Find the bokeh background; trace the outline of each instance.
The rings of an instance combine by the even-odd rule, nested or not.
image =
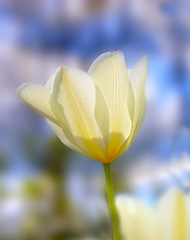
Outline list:
[[[149,66],[146,89],[147,103],[147,114],[140,134],[130,149],[113,163],[112,170],[116,195],[124,193],[130,193],[150,205],[154,204],[158,196],[172,186],[178,186],[185,191],[189,191],[190,181],[190,64],[190,1],[180,0],[176,1],[170,0],[38,0],[30,1],[22,0],[0,0],[0,240],[29,240],[98,239],[107,240],[112,239],[111,227],[105,189],[103,169],[100,163],[71,151],[63,146],[48,126],[45,120],[20,100],[15,89],[24,82],[34,82],[44,84],[48,78],[57,68],[61,64],[67,64],[80,67],[86,71],[95,58],[104,52],[120,50],[124,52],[128,68],[132,67],[137,60],[146,53],[149,60]]]

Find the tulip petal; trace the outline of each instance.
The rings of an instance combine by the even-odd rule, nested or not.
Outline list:
[[[128,87],[129,85],[127,95],[127,101],[129,114],[132,121],[133,121],[134,117],[135,109],[135,100],[132,86],[130,82],[129,81]],[[130,74],[131,70],[126,71],[128,72],[128,77]]]
[[[128,108],[133,120],[132,123],[132,129],[129,137],[118,152],[117,155],[118,156],[129,148],[136,138],[141,128],[145,117],[146,109],[145,87],[145,82],[147,74],[148,67],[148,63],[147,56],[145,56],[136,63],[132,70],[128,71],[129,81],[130,82],[129,87],[132,91],[133,92],[129,91],[128,100],[127,99],[128,105],[129,103]]]
[[[100,90],[105,99],[108,109],[110,117],[110,132],[122,132],[126,137],[129,135],[131,127],[131,121],[128,112],[127,101],[126,101],[128,86],[128,80],[126,66],[124,56],[120,51],[115,53],[107,53],[100,56],[92,65],[88,72],[89,75],[92,76],[93,80]]]
[[[22,100],[26,103],[32,108],[43,116],[55,123],[59,125],[59,124],[54,115],[49,104],[50,95],[50,91],[45,87],[41,85],[29,83],[28,83],[20,86],[17,91]]]
[[[187,240],[187,214],[185,202],[185,199],[181,191],[177,189],[174,189],[163,196],[158,203],[157,208],[158,215],[160,220],[160,223],[163,231],[163,239],[166,240]]]
[[[70,132],[70,130],[67,124],[63,124],[67,121],[65,121],[60,124],[56,119],[52,111],[49,103],[50,99],[50,93],[49,89],[46,88],[49,87],[50,89],[53,82],[54,75],[52,75],[48,80],[46,84],[47,87],[42,86],[37,84],[23,84],[18,90],[20,97],[30,106],[35,110],[45,117],[48,123],[53,130],[61,141],[67,146],[74,150],[83,154],[87,155],[87,154],[79,149],[75,144],[73,137]]]
[[[137,110],[139,102],[142,97],[144,91],[145,83],[146,78],[148,69],[148,60],[146,55],[140,59],[134,66],[133,68],[129,73],[129,80],[131,84],[135,100],[135,113]]]
[[[147,207],[133,198],[125,196],[119,196],[117,199],[116,203],[118,208],[120,218],[121,230],[123,234],[124,239],[139,240],[162,240],[159,225],[156,216],[153,210]]]
[[[140,104],[140,108],[139,113],[138,120],[136,124],[136,127],[134,131],[133,135],[130,140],[131,140],[130,144],[131,146],[133,142],[134,142],[138,135],[141,129],[145,118],[146,110],[146,99],[145,94],[143,94],[142,99]]]
[[[110,158],[114,158],[114,154],[123,143],[125,139],[129,136],[131,129],[131,119],[128,110],[127,99],[128,83],[129,85],[126,66],[124,56],[120,51],[115,53],[107,53],[100,56],[92,65],[88,72],[88,73],[92,78],[95,83],[98,87],[104,97],[108,109],[109,115],[109,131],[110,135],[109,140],[109,152]]]
[[[53,83],[55,75],[55,73],[53,73],[49,78],[45,84],[45,87],[51,90]]]
[[[109,124],[109,114],[107,106],[104,98],[99,88],[96,85],[96,99],[95,110],[94,114],[95,114],[96,121],[99,127],[103,137],[106,148],[108,148],[108,142]]]
[[[105,158],[105,147],[103,141],[101,132],[97,124],[94,113],[95,109],[95,100],[96,95],[95,86],[90,76],[81,70],[76,68],[66,67],[60,66],[56,72],[51,93],[51,98],[50,103],[52,110],[57,118],[61,123],[65,119],[76,141],[78,146],[94,158]]]
[[[68,137],[68,132],[64,127],[64,130],[56,124],[47,119],[46,120],[47,122],[61,142],[68,147],[73,150],[83,154],[89,157],[90,157],[90,156],[79,148],[75,142],[73,137],[72,137],[70,133]],[[66,131],[66,135],[65,133]]]
[[[146,102],[145,95],[144,91],[146,78],[148,69],[148,63],[147,56],[145,56],[138,61],[130,72],[129,75],[129,79],[133,92],[135,103],[134,107],[133,126],[132,132],[130,138],[132,140],[138,127],[139,124],[141,126],[144,119],[145,114],[146,110]]]

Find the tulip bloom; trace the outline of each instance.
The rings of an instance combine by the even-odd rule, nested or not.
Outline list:
[[[119,229],[117,212],[115,204],[113,186],[111,177],[110,164],[121,154],[128,149],[138,134],[144,119],[146,107],[145,95],[144,91],[148,65],[146,56],[137,62],[132,70],[127,70],[124,57],[120,51],[115,53],[106,53],[97,58],[87,73],[77,68],[65,66],[60,66],[55,73],[50,78],[44,86],[30,83],[22,85],[18,90],[20,97],[31,107],[45,117],[48,123],[61,141],[70,148],[102,163],[104,167],[107,191],[113,225],[114,240],[120,240],[120,236]]]
[[[177,189],[173,189],[162,196],[154,208],[147,207],[147,206],[131,197],[125,196],[118,196],[116,203],[118,208],[120,219],[121,229],[124,239],[137,240],[190,240],[190,195],[184,195],[181,191]]]
[[[132,70],[127,70],[124,57],[120,51],[113,53],[106,53],[97,58],[87,73],[77,68],[65,66],[60,66],[54,74],[52,75],[44,86],[38,84],[28,83],[19,87],[18,92],[21,98],[31,107],[46,118],[47,122],[61,141],[68,147],[91,158],[99,161],[104,164],[110,163],[126,150],[132,143],[136,137],[142,125],[144,118],[146,106],[144,90],[147,71],[147,58],[145,57],[138,61]]]

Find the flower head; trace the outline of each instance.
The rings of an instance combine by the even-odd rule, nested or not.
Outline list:
[[[45,117],[48,123],[59,138],[66,146],[89,157],[97,160],[104,164],[110,163],[126,150],[132,143],[136,137],[141,127],[144,118],[146,106],[144,90],[147,71],[147,58],[145,57],[138,61],[132,70],[127,70],[124,57],[120,51],[113,53],[106,53],[97,58],[87,73],[77,68],[65,66],[60,66],[55,73],[50,77],[45,86],[28,83],[19,87],[18,92],[21,98],[31,107]]]
[[[168,192],[162,196],[154,208],[151,208],[131,197],[125,196],[118,196],[116,203],[118,208],[120,219],[121,229],[124,239],[139,240],[186,240],[190,239],[190,228],[189,230],[190,222],[190,196],[184,194],[178,189],[173,189]]]

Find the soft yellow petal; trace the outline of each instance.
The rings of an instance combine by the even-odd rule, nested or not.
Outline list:
[[[136,63],[132,70],[128,71],[130,85],[129,83],[129,89],[127,98],[128,106],[129,111],[132,118],[132,129],[129,137],[125,142],[121,148],[117,155],[118,156],[123,152],[127,150],[134,141],[139,133],[143,123],[145,117],[146,109],[145,87],[145,83],[148,69],[148,63],[147,56],[145,56]]]
[[[134,127],[134,132],[130,133],[133,134],[131,138],[129,140],[130,142],[131,140],[130,145],[134,142],[138,135],[141,129],[145,118],[146,110],[146,101],[145,92],[142,97],[142,100],[141,100],[139,113],[138,120],[135,126]]]
[[[154,211],[136,200],[132,198],[125,196],[119,196],[116,202],[119,213],[121,229],[124,239],[125,240],[162,240],[161,235],[159,224]]]
[[[138,109],[139,102],[141,99],[144,92],[145,82],[147,74],[148,68],[148,61],[147,56],[145,56],[139,60],[134,66],[133,68],[129,73],[129,80],[133,91],[135,102],[135,114],[137,111],[137,107]]]
[[[177,189],[173,189],[163,196],[158,203],[157,208],[158,215],[160,222],[161,228],[162,226],[163,238],[165,240],[187,240],[187,226],[188,228],[187,224],[187,214],[184,195],[181,191]]]
[[[132,102],[132,106],[134,109],[133,122],[133,126],[132,133],[130,137],[131,139],[133,138],[138,125],[138,124],[142,125],[142,121],[143,122],[146,110],[145,88],[145,83],[147,75],[148,67],[148,63],[147,56],[145,56],[137,62],[129,74],[129,79],[133,93],[135,106]]]
[[[127,137],[129,134],[131,127],[131,123],[128,112],[127,101],[126,101],[128,86],[128,82],[127,71],[124,56],[120,51],[115,53],[107,53],[100,56],[92,65],[88,72],[88,74],[92,77],[94,82],[98,86],[104,97],[107,105],[110,117],[110,132],[121,132]]]
[[[54,76],[53,74],[48,80],[46,84],[46,87],[40,85],[34,84],[23,84],[18,90],[18,92],[21,98],[31,107],[45,117],[48,123],[58,137],[65,145],[74,150],[84,154],[87,155],[86,153],[81,151],[76,145],[75,147],[75,142],[73,137],[67,124],[61,123],[58,122],[55,117],[53,112],[52,111],[49,101],[50,101],[50,91],[47,87],[49,87],[50,89],[53,82]]]
[[[120,147],[124,141],[129,135],[131,130],[131,121],[128,109],[127,101],[128,81],[127,71],[124,56],[120,51],[115,53],[107,53],[100,56],[92,65],[88,72],[99,89],[104,97],[108,109],[109,115],[109,134],[110,132],[109,141],[109,157],[110,159],[114,157],[115,153]]]
[[[77,145],[73,137],[69,131],[64,127],[62,128],[60,127],[56,124],[47,119],[46,120],[47,122],[50,126],[54,132],[63,144],[70,148],[71,149],[78,152],[83,154],[89,157],[90,157],[87,153],[83,152],[78,146],[77,148]]]
[[[66,67],[62,66],[56,71],[52,89],[51,96],[50,104],[53,112],[58,120],[61,122],[66,120],[66,124],[67,123],[73,135],[78,146],[94,158],[100,161],[105,157],[105,148],[101,132],[97,124],[94,113],[95,109],[96,99],[95,100],[96,95],[95,86],[90,76],[81,70],[76,68]]]
[[[109,124],[109,114],[108,109],[106,104],[105,99],[100,90],[96,85],[96,96],[95,113],[94,111],[95,115],[96,121],[98,125],[101,132],[102,136],[104,140],[105,146],[108,147],[108,142]]]
[[[55,73],[53,73],[49,78],[45,84],[45,87],[51,90],[53,83],[55,75]]]
[[[45,87],[41,85],[28,83],[20,86],[17,91],[22,100],[29,105],[29,106],[42,115],[53,122],[59,125],[59,124],[54,115],[52,111],[49,103],[50,95],[50,90]]]
[[[128,86],[127,99],[128,109],[131,120],[133,121],[134,117],[135,109],[135,99],[132,86],[130,82],[130,80]],[[129,77],[132,70],[128,70],[127,73],[128,71],[128,75]]]

